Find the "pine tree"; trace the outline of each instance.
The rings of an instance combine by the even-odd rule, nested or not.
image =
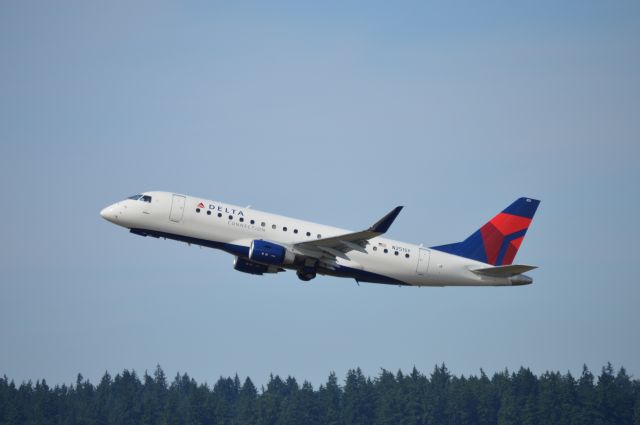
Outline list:
[[[235,406],[239,391],[239,381],[236,375],[236,379],[226,378],[221,377],[214,386],[213,391],[216,402],[215,411],[215,416],[219,424],[231,424],[236,413],[235,410]]]
[[[160,423],[161,419],[164,415],[164,410],[166,402],[166,380],[163,372],[158,364],[154,373],[155,377],[161,376],[159,382],[145,371],[143,378],[142,395],[141,393],[142,414],[141,423],[144,425],[154,425]]]
[[[374,389],[371,381],[367,378],[365,378],[360,368],[354,370],[348,370],[344,390],[343,400],[344,400],[342,416],[345,425],[361,425],[370,424],[374,422],[375,402]]]
[[[8,415],[10,406],[12,402],[12,392],[10,388],[8,379],[5,374],[0,380],[0,424],[8,423]]]
[[[447,423],[448,403],[448,399],[447,395],[449,391],[449,387],[451,380],[451,376],[444,362],[440,367],[436,365],[431,375],[426,396],[427,400],[427,423],[442,424]]]
[[[402,415],[404,411],[404,400],[400,398],[399,391],[400,391],[398,383],[392,373],[382,368],[380,375],[374,382],[376,397],[376,415],[375,424],[384,425],[391,424],[396,425],[402,421]],[[401,373],[398,378],[403,379],[403,375]]]
[[[276,425],[277,422],[281,414],[282,405],[286,392],[286,385],[279,376],[270,375],[270,379],[267,385],[267,389],[263,391],[258,403],[259,417],[259,424],[264,425]]]
[[[613,384],[614,385],[612,401],[614,409],[614,413],[613,420],[617,423],[632,423],[633,419],[633,412],[635,401],[635,397],[631,380],[627,374],[625,368],[621,367],[615,377]]]
[[[305,381],[299,389],[297,383],[291,378],[287,379],[289,391],[285,397],[281,414],[276,425],[295,425],[299,424],[312,425],[320,424],[319,410],[316,401],[314,392],[310,383]]]
[[[406,376],[399,382],[400,390],[400,395],[405,401],[403,408],[403,412],[401,425],[421,425],[425,424],[425,403],[428,380],[423,374],[419,373],[415,366],[414,366],[410,375]]]
[[[463,425],[479,423],[479,402],[470,383],[471,379],[467,380],[463,375],[459,378],[452,378],[449,388],[449,396],[447,416],[450,424]]]
[[[596,392],[599,411],[606,424],[607,423],[616,424],[622,422],[616,422],[616,402],[614,393],[615,385],[615,378],[613,366],[609,362],[608,364],[602,368],[601,373],[598,378],[598,383]]]
[[[108,425],[110,422],[109,417],[113,408],[111,393],[112,379],[107,370],[105,372],[96,390],[96,414],[97,416],[96,421],[98,425]]]
[[[640,389],[638,385],[636,385],[635,387],[636,398],[634,410],[634,420],[633,424],[636,425],[640,425]]]
[[[471,379],[469,380],[470,384],[474,386],[474,391],[478,400],[478,425],[489,425],[497,423],[498,419],[498,413],[500,406],[500,398],[496,389],[496,385],[493,384],[482,369],[480,371],[480,376],[477,380]]]
[[[255,386],[249,377],[247,377],[238,394],[237,409],[237,415],[235,423],[238,425],[252,425],[256,424],[258,419],[257,412],[257,400],[258,394]]]
[[[319,388],[318,395],[320,414],[322,418],[322,423],[326,425],[340,425],[342,424],[340,412],[341,412],[341,407],[342,391],[339,386],[337,378],[334,372],[330,372],[326,385]]]

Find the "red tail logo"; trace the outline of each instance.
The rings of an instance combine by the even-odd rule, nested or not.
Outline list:
[[[502,265],[507,265],[512,264],[514,258],[521,244],[527,229],[532,221],[530,218],[513,215],[505,213],[500,213],[480,229],[484,245],[487,258],[489,264]]]
[[[540,202],[541,201],[524,197],[518,199],[478,230],[461,242],[433,247],[433,248],[456,255],[486,263],[499,266],[512,264],[515,256],[522,243],[524,237]]]

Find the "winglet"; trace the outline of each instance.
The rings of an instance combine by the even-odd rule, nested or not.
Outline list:
[[[404,206],[398,206],[369,228],[368,230],[374,232],[381,234],[387,232],[391,225],[399,214],[403,207]]]

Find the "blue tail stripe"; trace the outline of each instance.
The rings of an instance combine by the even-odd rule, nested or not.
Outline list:
[[[502,212],[523,217],[529,218],[533,218],[534,215],[540,202],[541,201],[535,199],[522,197],[518,199],[509,206]]]
[[[481,230],[477,230],[473,234],[463,241],[449,244],[430,247],[433,249],[486,263],[488,263],[487,255],[482,236]],[[502,211],[504,213],[532,219],[541,201],[531,198],[521,197],[514,202]],[[502,264],[510,242],[526,234],[527,228],[509,235],[505,236],[502,244],[498,253],[497,264]]]
[[[488,261],[483,242],[480,230],[478,230],[462,242],[432,247],[431,248],[441,251],[486,263]]]
[[[528,229],[523,229],[523,230],[507,235],[504,239],[499,252],[496,263],[499,265],[503,264],[504,257],[508,248],[510,242],[513,240],[525,235]]]

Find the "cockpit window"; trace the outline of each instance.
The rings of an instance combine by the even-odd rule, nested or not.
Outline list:
[[[137,194],[129,197],[127,199],[135,200],[139,200],[144,202],[151,203],[152,199],[152,197],[148,195]]]

